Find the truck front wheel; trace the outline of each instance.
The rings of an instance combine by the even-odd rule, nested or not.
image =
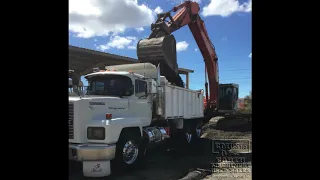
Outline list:
[[[141,136],[138,136],[137,133],[127,131],[127,132],[122,133],[118,142],[117,141],[116,154],[114,161],[117,170],[125,170],[130,169],[137,166],[144,155],[145,153],[144,149],[141,143]]]

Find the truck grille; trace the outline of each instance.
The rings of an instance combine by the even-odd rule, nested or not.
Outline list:
[[[69,130],[69,139],[74,139],[74,104],[69,102],[69,118],[68,122]]]

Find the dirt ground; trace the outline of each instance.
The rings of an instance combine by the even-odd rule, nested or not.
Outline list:
[[[231,127],[229,123],[224,123],[224,129],[220,127],[218,121],[222,123],[223,119],[219,120],[221,118],[213,118],[203,127],[204,133],[200,142],[192,147],[176,149],[168,151],[164,150],[150,150],[147,155],[147,160],[144,166],[133,171],[109,176],[101,179],[116,180],[192,180],[198,180],[202,179],[207,180],[213,179],[222,180],[233,180],[237,179],[246,180],[251,180],[251,124],[245,123],[238,124],[237,127]],[[86,179],[82,176],[81,165],[76,163],[70,162],[69,169],[69,180],[77,180]],[[213,148],[214,147],[216,153],[212,153]],[[227,151],[219,150],[219,148],[223,149],[227,149]],[[226,152],[228,153],[224,155],[222,151]]]

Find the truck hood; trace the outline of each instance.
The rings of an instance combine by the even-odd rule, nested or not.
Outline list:
[[[96,99],[115,99],[113,100],[121,99],[120,97],[108,96],[80,96],[82,97],[78,96],[69,96],[69,101],[73,102],[78,101],[83,99],[87,100]]]
[[[100,127],[106,119],[106,113],[112,114],[112,119],[122,118],[130,116],[129,106],[128,99],[124,98],[117,97],[111,96],[83,96],[81,97],[69,97],[69,107],[72,106],[73,110],[73,116],[74,138],[69,140],[69,142],[76,143],[84,143],[88,142],[86,135],[87,135],[87,126],[95,126],[98,124]],[[69,110],[70,112],[70,107]]]

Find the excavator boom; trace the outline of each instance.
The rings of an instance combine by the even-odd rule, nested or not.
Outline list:
[[[150,26],[152,31],[148,38],[139,41],[137,47],[137,55],[140,62],[149,62],[156,65],[160,64],[161,70],[161,75],[165,76],[171,82],[177,84],[181,84],[181,79],[177,71],[178,69],[176,51],[176,40],[171,34],[182,27],[188,25],[203,56],[208,75],[210,94],[210,98],[206,97],[208,101],[207,107],[213,110],[217,108],[219,82],[218,71],[218,58],[216,54],[214,45],[211,42],[207,32],[203,21],[199,15],[200,8],[198,3],[189,1],[185,1],[185,2],[175,7],[171,10],[169,12],[158,14],[158,20]],[[172,17],[169,13],[176,12],[176,14]],[[208,94],[208,90],[206,87],[206,94]]]

